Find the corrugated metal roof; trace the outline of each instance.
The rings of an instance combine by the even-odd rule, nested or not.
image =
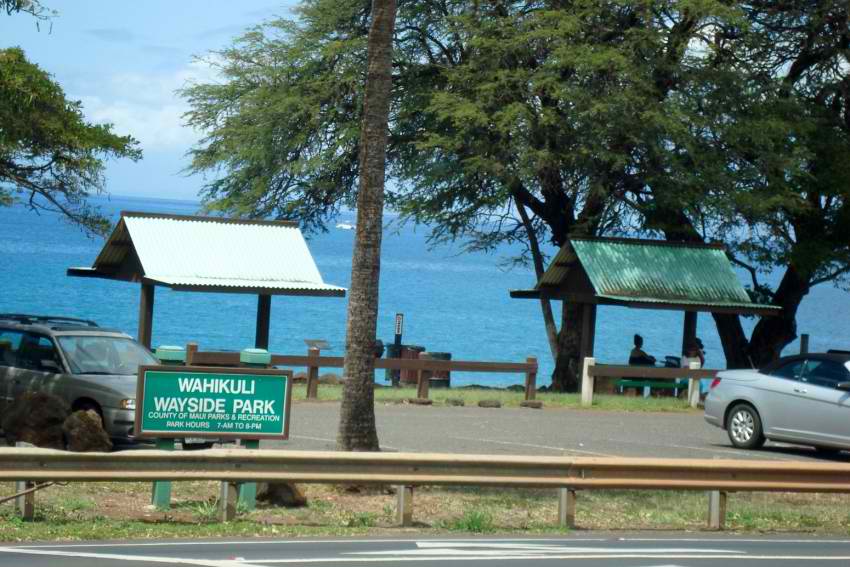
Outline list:
[[[751,305],[750,298],[739,281],[722,249],[715,247],[654,244],[643,241],[633,243],[622,240],[589,240],[573,239],[572,245],[598,295],[618,300],[635,300],[657,302],[688,302],[710,304]]]
[[[593,295],[603,302],[620,303],[649,307],[654,305],[697,310],[727,309],[739,312],[768,313],[778,311],[779,307],[756,304],[752,302],[735,274],[722,246],[632,239],[574,238],[561,248],[535,287],[535,291],[512,292],[515,297],[535,297],[543,290],[561,290],[554,293],[582,293],[582,290],[564,289],[565,283],[569,288],[578,284],[567,282],[571,270],[583,269],[593,289]]]
[[[272,293],[290,291],[294,293],[325,295],[342,295],[345,289],[324,283],[304,238],[297,226],[282,222],[255,221],[124,212],[118,224],[94,263],[93,269],[107,277],[110,271],[124,270],[120,279],[127,279],[127,266],[137,257],[142,273],[131,275],[175,288],[219,288],[229,290],[268,290]]]

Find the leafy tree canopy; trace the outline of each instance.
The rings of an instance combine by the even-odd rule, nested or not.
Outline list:
[[[111,126],[90,124],[83,119],[80,102],[68,101],[62,89],[46,72],[27,60],[21,48],[0,49],[0,204],[7,205],[20,200],[33,209],[59,212],[91,233],[104,234],[108,229],[110,222],[85,200],[90,194],[104,191],[104,159],[112,157],[138,159],[142,154],[134,138],[112,134]]]

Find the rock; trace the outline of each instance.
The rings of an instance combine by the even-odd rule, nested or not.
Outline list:
[[[520,402],[520,407],[535,409],[543,409],[543,402],[539,400],[524,400]]]
[[[14,401],[3,420],[2,425],[8,445],[13,445],[20,441],[29,443],[38,447],[64,450],[65,446],[63,434],[63,424],[69,413],[69,409],[63,400],[50,394],[39,392],[26,392]]]
[[[66,418],[62,426],[67,442],[67,450],[75,452],[109,452],[112,448],[112,444],[108,435],[104,429],[102,419],[96,411],[90,409],[76,411]]]
[[[296,372],[293,376],[293,384],[299,384],[306,383],[307,377],[307,373],[305,372]]]
[[[461,407],[465,406],[465,402],[463,399],[457,398],[447,398],[445,404],[451,406]]]
[[[484,408],[500,408],[502,403],[498,400],[494,400],[490,399],[490,400],[485,399],[478,402],[478,406]]]
[[[298,486],[294,483],[278,482],[272,483],[259,483],[257,487],[257,501],[276,506],[291,508],[302,507],[307,505],[307,498]]]
[[[336,374],[330,373],[322,374],[319,378],[319,383],[323,385],[338,385],[342,383],[341,378]]]
[[[431,405],[433,404],[433,400],[425,398],[410,398],[406,401],[411,404],[416,405]]]

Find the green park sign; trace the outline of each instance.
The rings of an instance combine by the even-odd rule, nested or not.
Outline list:
[[[158,366],[142,366],[139,370],[136,404],[135,433],[139,438],[200,437],[251,439],[269,438],[288,439],[291,397],[291,372],[271,369]]]

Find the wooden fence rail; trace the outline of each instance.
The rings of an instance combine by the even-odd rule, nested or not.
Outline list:
[[[516,373],[524,375],[524,394],[526,400],[534,400],[536,396],[536,378],[538,370],[538,363],[536,357],[528,357],[524,363],[447,360],[420,359],[380,358],[375,359],[375,369],[411,370],[417,372],[417,398],[428,398],[430,381],[427,372],[447,371],[493,373]],[[309,349],[307,356],[271,354],[271,365],[287,367],[307,367],[307,398],[317,398],[319,368],[342,368],[344,364],[344,357],[320,356],[318,349]],[[187,348],[187,364],[205,366],[239,366],[239,352],[199,351],[197,343],[188,343]]]
[[[736,460],[561,457],[394,453],[364,453],[219,449],[186,453],[142,450],[111,453],[76,453],[43,449],[0,448],[0,481],[103,481],[116,482],[167,480],[176,481],[219,480],[231,488],[221,494],[235,494],[237,482],[281,481],[327,484],[386,484],[399,486],[398,517],[402,524],[412,519],[412,486],[494,486],[550,488],[559,490],[561,524],[572,525],[575,515],[576,491],[601,489],[664,490],[690,490],[711,491],[709,515],[716,529],[723,526],[727,492],[760,491],[850,493],[850,463],[773,462]],[[226,510],[229,506],[222,500],[219,504]]]
[[[691,368],[672,368],[647,366],[607,365],[596,364],[595,359],[587,356],[583,361],[582,370],[581,405],[587,407],[592,405],[593,396],[595,385],[595,378],[599,377],[612,378],[643,378],[657,380],[667,380],[688,379],[688,400],[691,407],[696,407],[699,400],[699,380],[705,378],[712,378],[716,377],[718,370],[712,369],[701,369],[692,363]]]

